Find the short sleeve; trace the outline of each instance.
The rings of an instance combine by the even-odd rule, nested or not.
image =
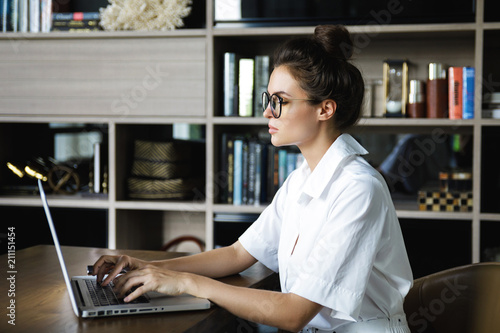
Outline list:
[[[320,304],[333,310],[332,314],[341,313],[354,320],[358,317],[363,299],[378,250],[387,212],[383,191],[375,179],[369,176],[361,176],[361,179],[350,179],[348,183],[336,185],[343,186],[342,199],[334,202],[320,236],[314,245],[305,262],[293,266],[296,278],[289,291]]]
[[[278,253],[281,229],[282,221],[282,212],[283,202],[286,196],[286,182],[277,192],[270,205],[264,210],[256,221],[240,236],[239,240],[243,247],[256,259],[267,267],[275,272],[279,272]]]

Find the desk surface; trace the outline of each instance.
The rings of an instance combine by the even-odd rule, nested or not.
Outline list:
[[[55,251],[54,246],[37,246],[17,251],[15,255],[15,297],[8,297],[8,301],[2,301],[2,314],[0,324],[0,332],[90,332],[94,333],[103,332],[109,333],[118,332],[122,333],[131,332],[153,332],[162,331],[171,333],[180,332],[216,332],[224,329],[226,322],[236,319],[222,308],[214,306],[207,310],[141,315],[86,319],[78,318],[74,315]],[[182,254],[155,251],[115,250],[75,247],[63,247],[63,253],[70,277],[76,275],[86,275],[86,264],[93,264],[102,254],[125,254],[148,260],[173,258]],[[260,264],[256,264],[241,274],[221,279],[224,283],[246,287],[263,288],[275,282],[272,272]],[[15,299],[15,327],[9,324],[9,317],[5,315],[11,299]],[[0,256],[4,286],[8,276],[7,255]],[[2,288],[2,292],[6,292],[6,288]],[[6,299],[3,294],[1,299]]]

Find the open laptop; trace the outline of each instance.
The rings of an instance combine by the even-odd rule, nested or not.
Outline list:
[[[111,286],[101,287],[96,282],[96,276],[73,276],[70,281],[68,274],[46,197],[41,180],[38,180],[38,184],[41,198],[58,257],[73,309],[76,315],[84,318],[123,315],[178,311],[199,310],[210,308],[210,301],[188,295],[174,296],[168,296],[154,292],[149,292],[140,297],[136,302],[126,303],[116,297],[113,292]]]

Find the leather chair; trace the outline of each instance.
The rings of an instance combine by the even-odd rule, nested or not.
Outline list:
[[[492,263],[471,264],[442,271],[415,280],[414,284],[405,300],[404,306],[410,328],[412,333],[491,333],[500,332],[500,263]]]
[[[176,247],[183,243],[187,242],[191,242],[195,244],[199,249],[200,253],[205,251],[205,242],[199,238],[195,236],[187,235],[184,236],[180,236],[173,239],[168,242],[161,247],[161,251],[169,251],[173,250],[177,250],[177,248]]]

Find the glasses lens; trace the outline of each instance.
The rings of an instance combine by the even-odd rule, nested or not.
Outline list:
[[[269,96],[267,92],[264,92],[262,95],[262,106],[264,113],[265,111],[266,110],[268,105],[269,105]]]
[[[272,95],[271,98],[271,110],[273,114],[274,117],[277,118],[280,116],[281,110],[281,106],[279,97],[276,95]]]

